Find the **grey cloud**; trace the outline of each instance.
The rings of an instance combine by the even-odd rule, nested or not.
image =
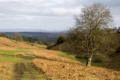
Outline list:
[[[82,7],[78,7],[72,6],[72,4],[73,0],[70,1],[66,0],[67,1],[61,0],[59,1],[51,0],[51,2],[47,1],[48,0],[44,1],[42,0],[38,1],[38,0],[36,2],[33,0],[29,1],[25,0],[25,1],[23,0],[21,1],[10,1],[12,2],[8,1],[9,2],[5,1],[1,1],[0,4],[0,12],[6,14],[20,14],[24,15],[22,14],[33,15],[31,14],[36,15],[41,15],[39,16],[43,15],[42,16],[46,15],[44,16],[49,15],[47,16],[52,15],[68,15],[68,13],[71,15],[73,15],[77,9],[79,9]],[[59,12],[62,13],[62,14],[59,14]],[[63,10],[63,13],[62,12]]]
[[[69,28],[74,25],[74,22],[73,15],[76,15],[80,13],[81,12],[81,8],[85,7],[83,6],[88,6],[95,3],[99,3],[103,4],[107,6],[111,9],[112,14],[116,24],[119,25],[120,25],[120,10],[120,0],[0,0],[0,29],[1,27],[8,28],[18,28],[22,26],[22,28],[26,27],[27,28],[33,28],[33,26],[35,26],[34,28],[47,29],[56,30],[59,26],[59,30],[64,30]],[[9,26],[11,27],[8,27]]]

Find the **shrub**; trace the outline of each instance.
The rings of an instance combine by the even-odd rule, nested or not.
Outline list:
[[[59,36],[56,42],[56,45],[64,43],[66,39],[66,36],[64,35],[60,35],[62,36]]]

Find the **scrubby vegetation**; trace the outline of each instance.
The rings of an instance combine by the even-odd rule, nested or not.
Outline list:
[[[115,57],[115,55],[119,55],[120,45],[120,28],[113,28],[115,27],[109,28],[109,24],[111,23],[112,19],[112,17],[108,8],[106,8],[100,4],[95,4],[89,7],[83,8],[82,13],[80,16],[76,16],[76,23],[75,28],[70,30],[69,33],[69,34],[62,43],[58,44],[57,43],[59,42],[54,43],[57,45],[54,45],[48,48],[64,51],[70,54],[70,55],[72,54],[76,55],[77,58],[86,60],[86,65],[89,66],[91,65],[91,61],[92,62],[94,63],[92,65],[96,64],[101,66],[108,67],[108,63],[110,66],[110,63],[113,68],[115,66],[112,66],[113,57]],[[117,56],[116,62],[119,62]],[[120,65],[115,63],[116,65],[120,67]],[[60,38],[58,38],[58,42],[59,41]]]

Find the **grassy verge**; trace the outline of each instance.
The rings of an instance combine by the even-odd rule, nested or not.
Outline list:
[[[0,50],[0,54],[1,58],[0,57],[0,62],[18,62],[24,59],[21,58],[16,56],[15,57],[15,53],[18,51],[14,50]]]
[[[32,52],[28,49],[24,48],[18,48],[15,50],[0,50],[0,62],[12,62],[17,63],[15,62],[19,62],[23,61],[22,62],[26,60],[20,57],[21,56],[16,56],[16,53],[22,52],[24,54],[28,55],[33,56]],[[28,61],[27,59],[26,61]]]

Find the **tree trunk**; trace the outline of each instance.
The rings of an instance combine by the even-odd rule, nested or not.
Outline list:
[[[89,56],[87,59],[86,66],[91,66],[92,58],[92,56]]]

